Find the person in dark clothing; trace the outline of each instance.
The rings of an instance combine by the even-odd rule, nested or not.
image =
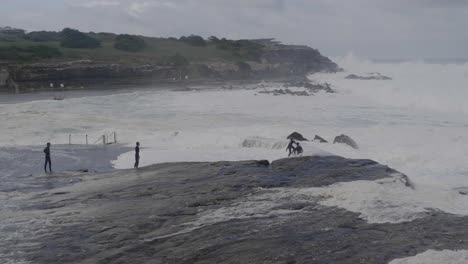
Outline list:
[[[296,143],[296,147],[295,152],[296,155],[301,155],[303,153],[303,149],[299,143]]]
[[[296,150],[294,146],[295,143],[296,145],[296,142],[292,139],[291,139],[286,149],[288,151],[289,151],[288,157],[290,157]]]
[[[49,167],[50,174],[52,172],[51,167],[51,160],[50,149],[51,143],[47,143],[47,147],[44,150],[45,156],[45,160],[44,169],[46,174],[47,172],[47,164]]]
[[[139,154],[140,150],[139,145],[140,147],[140,143],[138,142],[136,142],[135,153],[135,161],[134,168],[138,168],[139,166],[140,155]]]

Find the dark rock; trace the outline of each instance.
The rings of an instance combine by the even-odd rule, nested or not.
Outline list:
[[[458,187],[460,188],[456,188],[453,190],[458,191],[459,194],[462,195],[468,195],[468,188],[466,187]]]
[[[410,222],[369,224],[359,214],[335,207],[329,207],[318,204],[321,198],[301,197],[297,201],[295,190],[290,191],[292,196],[285,196],[289,188],[303,188],[327,186],[336,183],[363,180],[394,179],[395,171],[370,160],[352,160],[334,156],[324,157],[315,156],[277,160],[268,167],[259,165],[259,161],[159,164],[135,170],[123,170],[93,177],[66,191],[57,189],[1,201],[5,206],[1,208],[2,235],[5,239],[0,240],[0,263],[9,263],[13,260],[40,264],[77,263],[188,263],[200,264],[211,263],[269,263],[273,264],[296,263],[354,263],[387,264],[393,259],[412,256],[430,249],[445,250],[468,249],[468,219],[461,216],[432,211]],[[260,187],[283,187],[279,189],[265,190]],[[232,171],[224,177],[222,171]],[[51,183],[58,179],[50,178]]]
[[[257,164],[268,167],[270,164],[271,163],[267,160],[259,160],[261,161],[257,161]]]
[[[315,142],[316,140],[319,141],[321,143],[328,143],[328,141],[321,137],[317,135],[315,135],[314,140]]]
[[[306,88],[311,94],[323,91],[327,93],[337,93],[331,88],[330,84],[326,83],[322,84],[315,84],[307,80],[308,81],[296,81],[288,82],[283,85],[286,88],[293,87]]]
[[[291,140],[292,139],[298,141],[308,141],[308,139],[304,138],[301,134],[297,132],[294,132],[288,136],[287,135],[287,139]]]
[[[342,135],[335,137],[333,144],[339,143],[348,145],[355,149],[357,149],[359,148],[357,144],[353,139],[346,135],[342,134]]]
[[[369,73],[368,76],[361,76],[353,74],[351,74],[345,77],[345,79],[362,80],[391,80],[393,79],[387,76],[382,75],[379,73]]]
[[[267,94],[272,94],[276,96],[279,95],[285,95],[302,96],[308,96],[312,95],[305,91],[292,91],[289,89],[274,89],[276,90],[268,91],[261,91],[258,93]]]

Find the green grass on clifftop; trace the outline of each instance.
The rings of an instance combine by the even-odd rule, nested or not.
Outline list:
[[[165,62],[169,58],[177,54],[182,56],[191,62],[197,62],[217,60],[228,61],[241,61],[251,59],[241,54],[249,54],[245,51],[240,53],[239,47],[233,45],[232,48],[220,48],[214,41],[206,41],[206,45],[202,46],[195,46],[181,40],[173,38],[158,38],[138,36],[145,42],[144,48],[136,52],[131,52],[118,49],[115,48],[115,39],[117,35],[109,33],[88,33],[88,35],[100,41],[100,47],[83,49],[79,48],[68,48],[62,47],[60,41],[30,41],[26,35],[22,38],[17,38],[13,41],[0,39],[0,62],[28,63],[35,62],[54,62],[76,60],[92,60],[98,62],[109,63],[140,64],[144,63],[153,64],[160,64]],[[11,53],[12,50],[25,49],[30,49],[39,46],[45,46],[57,50],[54,56],[41,56],[40,54],[28,53],[15,57],[15,53]],[[1,54],[10,54],[8,57]]]

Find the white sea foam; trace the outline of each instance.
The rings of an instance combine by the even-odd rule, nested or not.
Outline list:
[[[358,181],[339,183],[324,187],[308,188],[276,188],[263,190],[258,194],[249,196],[230,206],[207,212],[200,216],[198,225],[204,225],[236,219],[255,217],[262,217],[271,215],[292,214],[301,212],[297,210],[283,210],[285,205],[293,203],[305,203],[313,201],[325,206],[339,207],[357,213],[369,223],[398,223],[411,221],[418,218],[424,217],[432,210],[438,210],[453,214],[468,215],[467,198],[454,191],[442,190],[435,188],[414,189],[407,187],[401,179],[401,174],[395,174],[393,178],[389,178],[373,181]]]
[[[449,264],[464,264],[468,263],[468,251],[466,250],[455,251],[445,250],[441,251],[429,250],[425,252],[412,257],[397,259],[390,262],[389,264]]]
[[[402,182],[386,179],[375,181],[358,181],[343,183],[339,183],[329,186],[321,188],[312,188],[299,190],[300,193],[306,193],[316,196],[325,197],[320,203],[327,206],[335,206],[343,208],[347,210],[359,213],[362,218],[371,223],[397,223],[411,221],[418,218],[423,217],[431,210],[437,210],[453,214],[464,215],[468,215],[468,209],[466,206],[468,199],[455,191],[445,190],[426,186],[423,188],[410,189],[401,183]]]

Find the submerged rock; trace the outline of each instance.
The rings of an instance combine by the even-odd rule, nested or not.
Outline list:
[[[297,132],[294,132],[288,136],[287,135],[287,139],[291,140],[291,139],[299,141],[308,141],[308,139],[304,138],[301,134]]]
[[[335,137],[333,144],[339,143],[348,145],[355,149],[357,149],[359,148],[357,144],[353,139],[346,135],[342,134],[342,135]]]

